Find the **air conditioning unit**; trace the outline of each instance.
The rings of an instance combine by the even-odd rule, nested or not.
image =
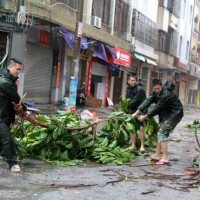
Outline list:
[[[135,37],[132,37],[131,39],[131,43],[134,47],[135,43]]]
[[[124,32],[122,36],[122,39],[126,41],[131,42],[132,35],[130,34],[132,33]]]
[[[18,12],[17,15],[17,23],[20,24],[24,24],[26,20],[26,17],[27,13],[25,12]]]
[[[96,16],[92,16],[91,19],[91,25],[97,28],[101,28],[101,18],[100,18]]]

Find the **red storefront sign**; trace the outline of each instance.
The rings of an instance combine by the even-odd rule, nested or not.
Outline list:
[[[116,59],[110,58],[112,57],[108,58],[110,63],[116,64],[128,67],[132,66],[131,65],[131,53],[119,48],[117,48],[115,47],[114,51],[116,54],[117,58]]]
[[[48,46],[49,44],[49,33],[45,31],[40,31],[40,44]]]

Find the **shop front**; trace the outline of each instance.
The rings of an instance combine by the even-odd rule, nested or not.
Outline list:
[[[109,71],[108,67],[104,65],[97,62],[90,61],[89,64],[88,74],[87,91],[86,90],[87,98],[87,105],[92,106],[98,106],[107,105],[107,99],[106,99],[108,96],[109,78]]]
[[[200,70],[200,66],[195,63],[190,63],[189,82],[189,89],[188,102],[186,103],[190,104],[199,105],[200,99],[199,84]]]
[[[114,59],[110,57],[109,60],[109,62],[114,64],[118,66],[118,72],[116,73],[111,73],[111,80],[110,95],[109,95],[112,100],[114,104],[119,103],[120,99],[125,97],[126,88],[127,80],[127,74],[130,73],[134,73],[134,67],[131,67],[131,53],[119,48],[116,48],[115,46],[114,51],[116,54],[116,58]]]
[[[89,61],[89,64],[87,72],[87,92],[86,90],[87,99],[86,104],[92,106],[106,106],[108,102],[107,101],[107,97],[109,97],[110,83],[110,78],[111,74],[115,73],[118,71],[118,67],[114,64],[110,62],[110,59],[114,59],[116,58],[116,54],[113,48],[108,45],[106,45],[96,41],[95,48],[94,52],[93,53],[91,61]]]
[[[28,32],[27,37],[28,35],[27,40],[25,56],[24,69],[24,92],[27,92],[26,100],[28,101],[32,101],[36,103],[50,103],[51,90],[51,86],[53,66],[53,49],[50,47],[49,34],[50,33],[34,29],[30,29]]]
[[[188,77],[189,65],[182,63],[179,58],[175,57],[174,60],[174,65],[176,68],[176,70],[173,70],[173,72],[175,79],[175,92],[176,94],[179,98],[183,105],[185,105],[187,102],[187,97],[188,83],[189,85],[188,80],[189,79]]]

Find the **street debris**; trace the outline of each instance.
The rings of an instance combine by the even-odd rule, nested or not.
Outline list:
[[[42,184],[31,183],[32,185],[36,185],[41,187],[54,188],[62,188],[67,189],[74,188],[85,187],[89,187],[99,185],[97,184],[57,184],[53,183],[48,185]]]
[[[113,180],[106,182],[103,187],[109,184],[113,185],[120,182],[125,181],[147,180],[149,179],[156,180],[161,180],[165,182],[166,183],[159,182],[155,183],[156,186],[169,188],[175,190],[186,192],[190,192],[189,188],[190,189],[194,188],[198,188],[200,184],[200,176],[197,176],[200,174],[200,170],[185,169],[184,174],[172,175],[168,174],[158,173],[147,171],[143,169],[140,170],[144,172],[144,175],[135,176],[131,174],[126,175],[121,173],[118,171],[112,169],[106,169],[108,170],[103,170],[99,171],[105,173],[103,175],[105,176],[118,177],[114,180]],[[151,190],[146,192],[140,193],[143,194],[148,194],[158,191],[156,190]],[[112,174],[108,174],[104,172],[111,172],[112,172]],[[169,181],[170,181],[169,185],[165,184]],[[189,171],[192,173],[186,173],[186,171],[189,172]],[[174,187],[172,186],[175,185]]]

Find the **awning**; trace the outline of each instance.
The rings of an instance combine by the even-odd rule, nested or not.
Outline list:
[[[135,53],[134,52],[134,56],[138,59],[144,62],[145,62],[145,57],[139,54]]]
[[[63,36],[65,40],[69,47],[69,48],[74,49],[75,43],[75,33],[64,29],[62,28],[57,29],[59,30],[59,31]],[[88,49],[88,42],[86,37],[81,37],[81,49]]]
[[[102,44],[104,43],[98,42],[97,42],[95,50],[93,53],[92,58],[92,60],[98,62],[103,65],[108,66],[111,71],[115,71],[119,70],[118,66],[115,64],[109,62],[108,57],[114,57],[115,59],[116,55],[114,51],[112,51],[112,47],[108,48],[110,47],[107,45]]]
[[[105,47],[108,59],[109,61],[109,57],[112,57],[112,59],[116,59],[117,57],[116,52],[115,54],[114,48],[108,45],[105,45]]]
[[[107,56],[106,52],[105,47],[102,43],[99,43],[95,50],[93,54],[93,57],[95,57],[107,62],[108,62]]]
[[[116,64],[111,62],[110,63],[108,58],[116,59],[117,57],[113,47],[109,46],[97,41],[89,42],[87,37],[83,37],[82,35],[81,40],[81,49],[89,49],[94,51],[92,55],[93,62],[94,61],[98,62],[104,65],[109,67],[112,71],[118,70],[118,68]],[[64,28],[59,27],[58,30],[63,36],[65,40],[69,47],[69,48],[74,49],[75,43],[75,33]]]
[[[157,66],[157,63],[154,61],[150,59],[147,59],[146,57],[146,61],[149,65],[150,64],[154,66]]]

